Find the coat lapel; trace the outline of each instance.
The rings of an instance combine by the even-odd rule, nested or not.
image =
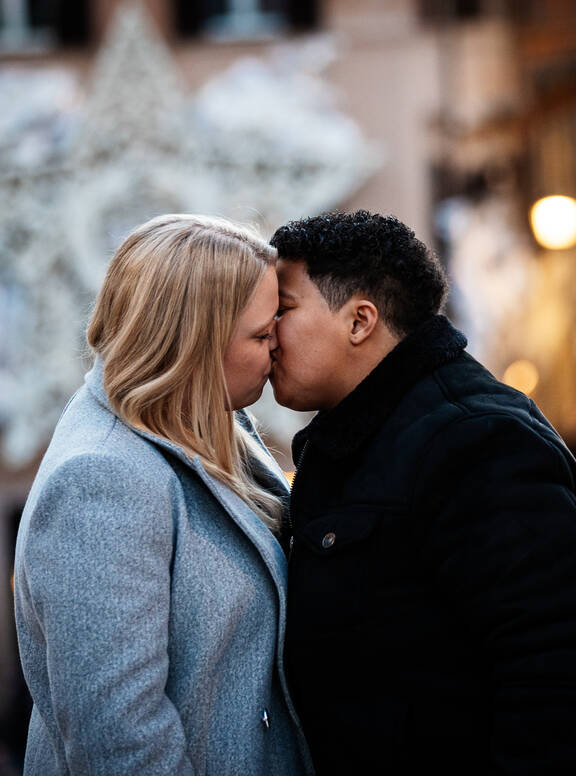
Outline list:
[[[151,433],[132,428],[133,431],[155,445],[166,450],[194,471],[258,551],[270,573],[279,592],[282,610],[284,609],[286,596],[287,560],[281,546],[270,531],[245,502],[225,485],[209,474],[203,466],[199,456],[189,457],[182,448]],[[87,387],[101,405],[114,414],[103,386],[103,361],[98,356],[91,371],[87,373],[85,380]],[[270,467],[259,461],[256,465],[266,469],[266,475],[274,481],[275,490],[289,494],[289,488],[285,478],[277,462],[270,456]],[[264,446],[252,426],[247,416],[244,412],[241,421],[242,425],[255,436],[260,445]]]
[[[241,498],[226,486],[207,473],[200,460],[196,455],[192,462],[192,467],[229,515],[258,550],[278,587],[284,595],[286,586],[287,568],[286,557],[279,543],[270,531]]]

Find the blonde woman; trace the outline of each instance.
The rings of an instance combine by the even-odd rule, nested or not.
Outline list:
[[[145,223],[126,239],[112,260],[88,329],[88,341],[96,355],[94,367],[62,416],[31,491],[21,523],[16,560],[16,612],[22,663],[34,703],[24,773],[30,776],[209,776],[293,776],[312,772],[308,755],[287,690],[281,662],[284,627],[286,559],[278,541],[287,491],[283,475],[262,444],[243,408],[259,398],[270,369],[277,307],[276,254],[255,232],[220,219],[170,214]]]

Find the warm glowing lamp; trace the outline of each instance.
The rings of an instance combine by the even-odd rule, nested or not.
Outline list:
[[[531,362],[527,360],[517,360],[510,364],[506,370],[503,377],[503,382],[521,391],[527,395],[531,394],[537,386],[539,379],[538,371],[535,365]]]
[[[548,249],[565,249],[576,245],[576,200],[571,197],[559,195],[545,197],[537,201],[531,208],[530,219],[533,232],[537,241],[544,247]]]

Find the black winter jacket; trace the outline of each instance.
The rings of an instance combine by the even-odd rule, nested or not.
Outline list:
[[[466,339],[439,315],[399,344],[351,394],[332,410],[318,415],[294,440],[294,459],[299,462],[292,497],[293,547],[290,560],[287,659],[293,692],[320,776],[344,774],[406,774],[551,776],[576,773],[576,463],[561,439],[529,398],[499,382],[465,351]]]

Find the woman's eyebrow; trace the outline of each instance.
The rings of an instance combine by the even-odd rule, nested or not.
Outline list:
[[[257,327],[252,330],[252,334],[257,334],[262,332],[269,328],[273,323],[275,319],[274,315],[269,321]]]

